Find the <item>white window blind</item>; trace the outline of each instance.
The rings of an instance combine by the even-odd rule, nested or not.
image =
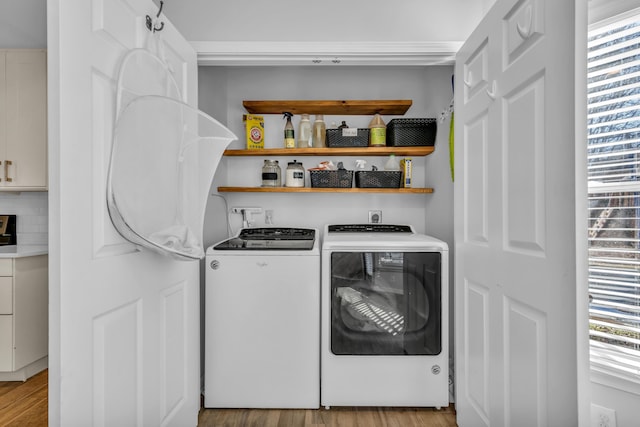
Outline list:
[[[621,378],[640,383],[640,15],[589,32],[588,57],[588,109],[589,245],[590,337],[592,369]]]

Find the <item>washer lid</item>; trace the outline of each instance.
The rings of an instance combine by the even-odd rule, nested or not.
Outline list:
[[[238,236],[222,242],[213,247],[216,250],[309,250],[313,249],[315,241],[315,229],[266,227],[268,228],[249,228],[241,230]]]
[[[253,240],[314,240],[315,236],[315,229],[297,228],[265,227],[267,228],[250,228],[242,229],[238,237],[242,239]]]

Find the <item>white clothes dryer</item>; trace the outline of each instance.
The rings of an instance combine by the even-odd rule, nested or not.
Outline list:
[[[443,407],[449,405],[448,296],[448,248],[446,243],[429,236],[416,233],[411,226],[380,224],[352,224],[348,225],[329,225],[325,227],[322,246],[321,371],[321,405],[326,407],[335,406],[419,406]]]
[[[320,382],[320,255],[316,229],[266,227],[243,229],[238,236],[208,248],[206,256],[204,406],[210,408],[319,408]]]

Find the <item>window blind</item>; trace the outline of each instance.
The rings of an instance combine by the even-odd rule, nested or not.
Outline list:
[[[590,32],[588,42],[588,110],[589,274],[591,365],[593,369],[640,383],[640,15]]]

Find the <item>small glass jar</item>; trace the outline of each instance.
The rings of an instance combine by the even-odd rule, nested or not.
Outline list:
[[[265,159],[262,169],[262,187],[281,187],[281,169],[277,160],[273,160]]]
[[[305,187],[305,171],[303,167],[302,163],[295,161],[289,162],[286,171],[286,176],[285,187]]]

